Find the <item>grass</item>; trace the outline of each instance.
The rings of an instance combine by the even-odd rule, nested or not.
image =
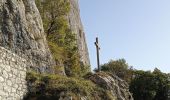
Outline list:
[[[58,75],[50,74],[40,74],[31,71],[27,73],[27,79],[26,77],[28,84],[29,94],[27,95],[25,100],[33,100],[31,99],[38,100],[59,100],[59,98],[64,97],[72,97],[73,100],[81,100],[81,97],[85,97],[88,100],[115,100],[116,98],[112,96],[111,92],[110,91],[106,91],[106,89],[98,85],[93,83],[92,81],[88,80],[88,76],[89,77],[94,74],[91,73],[87,75],[86,79],[82,78],[70,77]]]
[[[96,85],[90,81],[85,79],[81,78],[68,77],[59,75],[47,74],[40,74],[33,72],[28,72],[27,74],[27,78],[26,78],[29,84],[32,84],[29,87],[30,93],[28,96],[28,97],[31,96],[43,97],[41,96],[50,97],[48,98],[53,97],[54,99],[54,97],[58,98],[60,93],[65,92],[63,93],[68,93],[68,92],[78,96],[79,95],[83,96],[87,96],[90,97],[91,93],[95,91],[96,87]]]

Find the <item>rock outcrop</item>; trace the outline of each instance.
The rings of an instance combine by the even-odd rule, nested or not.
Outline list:
[[[128,85],[126,82],[114,75],[107,73],[103,72],[99,72],[94,74],[90,73],[89,74],[85,76],[85,79],[75,78],[69,78],[65,76],[61,76],[49,75],[46,76],[33,74],[28,75],[28,80],[31,80],[31,87],[29,87],[30,91],[30,94],[28,94],[26,100],[32,100],[33,98],[36,100],[41,100],[43,97],[43,100],[89,100],[133,100],[132,94],[129,92]],[[37,76],[41,78],[36,78]],[[39,95],[35,94],[38,93],[39,93]]]
[[[70,24],[70,29],[75,33],[77,37],[76,36],[77,40],[77,43],[79,51],[80,57],[81,62],[85,65],[88,66],[90,65],[89,55],[87,46],[86,41],[85,33],[83,27],[80,16],[79,4],[78,3],[79,0],[68,0],[70,1],[70,5],[71,7],[70,12],[68,16],[69,26]]]
[[[105,91],[108,91],[110,95],[109,94],[110,98],[114,98],[114,100],[133,100],[132,94],[129,91],[129,87],[127,83],[126,82],[115,75],[109,74],[107,74],[103,72],[98,72],[100,73],[97,73],[89,77],[89,79],[99,86],[105,89],[107,90]]]
[[[99,73],[92,74],[86,77],[86,78],[90,80],[94,83],[96,88],[93,92],[91,91],[92,92],[88,91],[92,94],[90,95],[84,96],[81,94],[80,94],[77,96],[76,97],[78,100],[134,100],[131,93],[129,91],[129,87],[127,83],[126,82],[115,75],[109,74],[110,73],[101,72],[97,72]],[[71,99],[75,100],[75,96],[74,93],[70,93],[70,91],[66,92],[64,92],[60,93],[60,99],[58,100],[73,100]]]
[[[0,46],[1,46],[11,51],[27,60],[28,64],[27,67],[36,70],[40,72],[52,72],[52,71],[50,67],[54,65],[54,61],[53,60],[47,44],[46,37],[44,31],[42,22],[41,17],[37,8],[35,4],[35,0],[0,0]]]

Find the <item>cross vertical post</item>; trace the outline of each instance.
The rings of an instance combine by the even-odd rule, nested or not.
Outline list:
[[[96,42],[95,43],[97,55],[97,63],[98,71],[99,73],[101,69],[100,68],[100,64],[99,53],[100,47],[99,46],[98,37],[96,37]]]

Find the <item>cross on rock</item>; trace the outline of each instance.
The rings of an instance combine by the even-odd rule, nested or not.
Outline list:
[[[98,37],[96,37],[96,42],[95,43],[97,55],[97,64],[98,68],[97,71],[100,72],[101,68],[100,70],[100,66],[99,53],[100,47],[99,46]]]

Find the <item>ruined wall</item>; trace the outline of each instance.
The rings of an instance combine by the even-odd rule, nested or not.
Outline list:
[[[80,58],[82,63],[85,65],[90,65],[89,55],[87,46],[86,41],[85,33],[83,27],[80,16],[80,12],[79,7],[78,0],[70,0],[71,8],[71,10],[68,16],[68,19],[71,30],[76,34],[77,41],[79,52],[81,58]]]
[[[25,95],[27,91],[26,78],[26,65],[27,61],[21,57],[2,47],[0,47],[0,100],[22,100]]]

